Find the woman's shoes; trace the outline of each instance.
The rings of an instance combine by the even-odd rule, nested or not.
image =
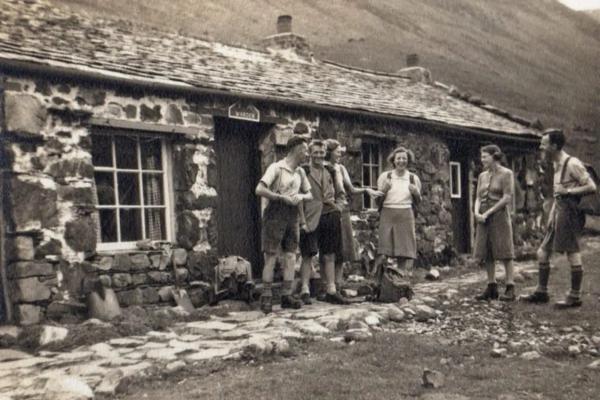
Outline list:
[[[483,293],[475,297],[476,300],[480,301],[484,301],[497,300],[499,296],[497,285],[497,283],[488,283],[487,287]]]
[[[511,302],[516,300],[516,297],[514,284],[506,284],[505,294],[499,295],[498,291],[498,287],[497,283],[489,283],[486,288],[484,292],[476,297],[476,300],[483,301],[498,300],[506,302]]]
[[[509,302],[515,301],[516,299],[514,284],[507,284],[506,287],[505,293],[500,296],[499,299],[500,301]]]

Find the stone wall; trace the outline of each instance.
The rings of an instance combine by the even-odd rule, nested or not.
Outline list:
[[[6,145],[12,171],[10,182],[11,235],[8,274],[11,280],[11,295],[17,319],[24,323],[34,323],[47,317],[54,317],[74,305],[79,307],[96,279],[113,288],[123,305],[169,302],[168,289],[175,281],[188,288],[196,305],[205,304],[206,272],[216,263],[216,231],[213,215],[216,205],[216,161],[211,144],[214,133],[213,116],[186,99],[79,84],[58,83],[20,78],[10,78],[6,86],[6,124],[11,143]],[[175,232],[175,268],[167,254],[152,250],[97,254],[98,240],[95,211],[96,199],[91,150],[91,126],[88,120],[92,117],[143,123],[153,126],[164,125],[186,128],[179,134],[170,135]],[[205,107],[213,107],[214,100],[208,98]]]

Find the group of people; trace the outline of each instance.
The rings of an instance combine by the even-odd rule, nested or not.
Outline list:
[[[326,286],[324,301],[336,304],[345,304],[349,301],[340,292],[343,275],[343,263],[356,260],[350,215],[351,195],[366,193],[380,202],[382,215],[379,231],[379,256],[375,262],[380,264],[386,256],[397,257],[399,261],[408,267],[416,257],[416,240],[413,204],[420,200],[421,183],[416,175],[408,171],[408,166],[414,159],[412,152],[403,147],[396,148],[388,160],[394,165],[394,170],[383,173],[378,180],[378,189],[354,186],[347,170],[340,162],[344,150],[337,140],[313,140],[309,143],[298,136],[288,140],[286,157],[268,166],[256,189],[256,194],[269,201],[263,213],[263,225],[261,241],[265,259],[263,274],[263,293],[261,299],[261,309],[268,314],[272,309],[272,293],[273,271],[279,250],[283,251],[283,283],[281,293],[281,308],[301,308],[303,304],[311,304],[309,283],[312,272],[312,260],[317,255]],[[292,286],[295,270],[296,253],[299,248],[301,256],[301,279],[302,285],[299,298],[292,295]]]
[[[351,195],[366,193],[378,202],[380,212],[378,253],[373,270],[381,270],[382,263],[389,257],[396,258],[400,267],[410,271],[417,256],[414,209],[421,200],[421,182],[418,176],[408,169],[414,159],[414,154],[406,147],[397,147],[387,159],[393,169],[382,173],[377,180],[377,189],[354,186],[346,169],[340,162],[343,148],[337,140],[313,140],[309,143],[299,136],[288,140],[286,157],[270,165],[256,187],[256,194],[268,200],[263,216],[263,225],[261,241],[264,255],[262,310],[268,314],[272,309],[272,288],[274,269],[280,249],[283,253],[283,283],[281,293],[281,308],[298,308],[311,303],[309,284],[312,271],[312,260],[317,255],[326,286],[325,301],[336,304],[344,304],[348,302],[340,292],[343,275],[343,263],[356,259],[349,207]],[[564,152],[565,136],[561,131],[553,130],[544,133],[540,146],[543,156],[554,164],[554,202],[548,218],[546,235],[537,253],[539,264],[539,281],[536,291],[522,299],[531,303],[545,303],[549,301],[547,287],[550,270],[549,261],[552,252],[565,252],[571,266],[571,290],[564,301],[558,302],[557,306],[563,308],[581,306],[581,288],[583,269],[578,239],[583,226],[577,205],[580,196],[595,191],[596,187],[582,162]],[[486,267],[488,282],[485,291],[476,299],[512,301],[516,299],[513,262],[514,250],[511,216],[511,208],[514,189],[513,171],[501,164],[504,156],[498,145],[490,144],[479,149],[484,171],[478,176],[474,214],[476,233],[473,256]],[[292,296],[297,250],[302,254],[300,297]],[[503,295],[499,294],[495,273],[495,261],[503,262],[506,273],[506,286]]]
[[[585,217],[577,207],[582,196],[597,191],[596,184],[589,174],[584,164],[578,159],[567,154],[563,149],[566,141],[564,133],[558,130],[549,130],[544,132],[540,146],[542,157],[553,165],[553,200],[547,219],[545,236],[537,252],[539,268],[538,285],[534,292],[521,298],[524,302],[540,304],[549,302],[548,285],[550,270],[550,258],[553,253],[566,253],[571,269],[571,288],[565,299],[555,303],[557,308],[581,307],[581,290],[583,275],[582,259],[579,244],[579,238],[585,222]],[[495,145],[488,145],[481,148],[481,162],[484,168],[478,179],[474,214],[477,224],[474,251],[474,257],[482,261],[486,268],[488,281],[485,291],[476,298],[480,300],[495,300],[512,301],[516,299],[513,268],[514,250],[510,208],[514,189],[513,172],[501,164],[503,156],[499,147]],[[495,261],[500,261],[504,264],[506,285],[504,294],[499,294],[495,274]]]

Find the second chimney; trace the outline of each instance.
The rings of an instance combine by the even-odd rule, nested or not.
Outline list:
[[[292,16],[288,15],[280,15],[277,20],[277,33],[291,33],[292,31]]]

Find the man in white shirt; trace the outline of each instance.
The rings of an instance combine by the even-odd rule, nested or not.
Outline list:
[[[261,300],[261,309],[266,313],[270,313],[272,309],[272,286],[275,264],[280,247],[284,254],[284,264],[282,294],[281,302],[282,308],[301,308],[302,302],[292,296],[292,284],[295,272],[294,268],[299,239],[299,211],[298,206],[301,201],[311,199],[310,185],[304,172],[300,165],[307,159],[308,149],[306,142],[303,138],[295,136],[288,140],[287,147],[287,154],[285,158],[270,165],[256,187],[256,195],[268,199],[269,202],[263,214],[261,242],[265,260],[262,278],[263,282],[263,292]]]

